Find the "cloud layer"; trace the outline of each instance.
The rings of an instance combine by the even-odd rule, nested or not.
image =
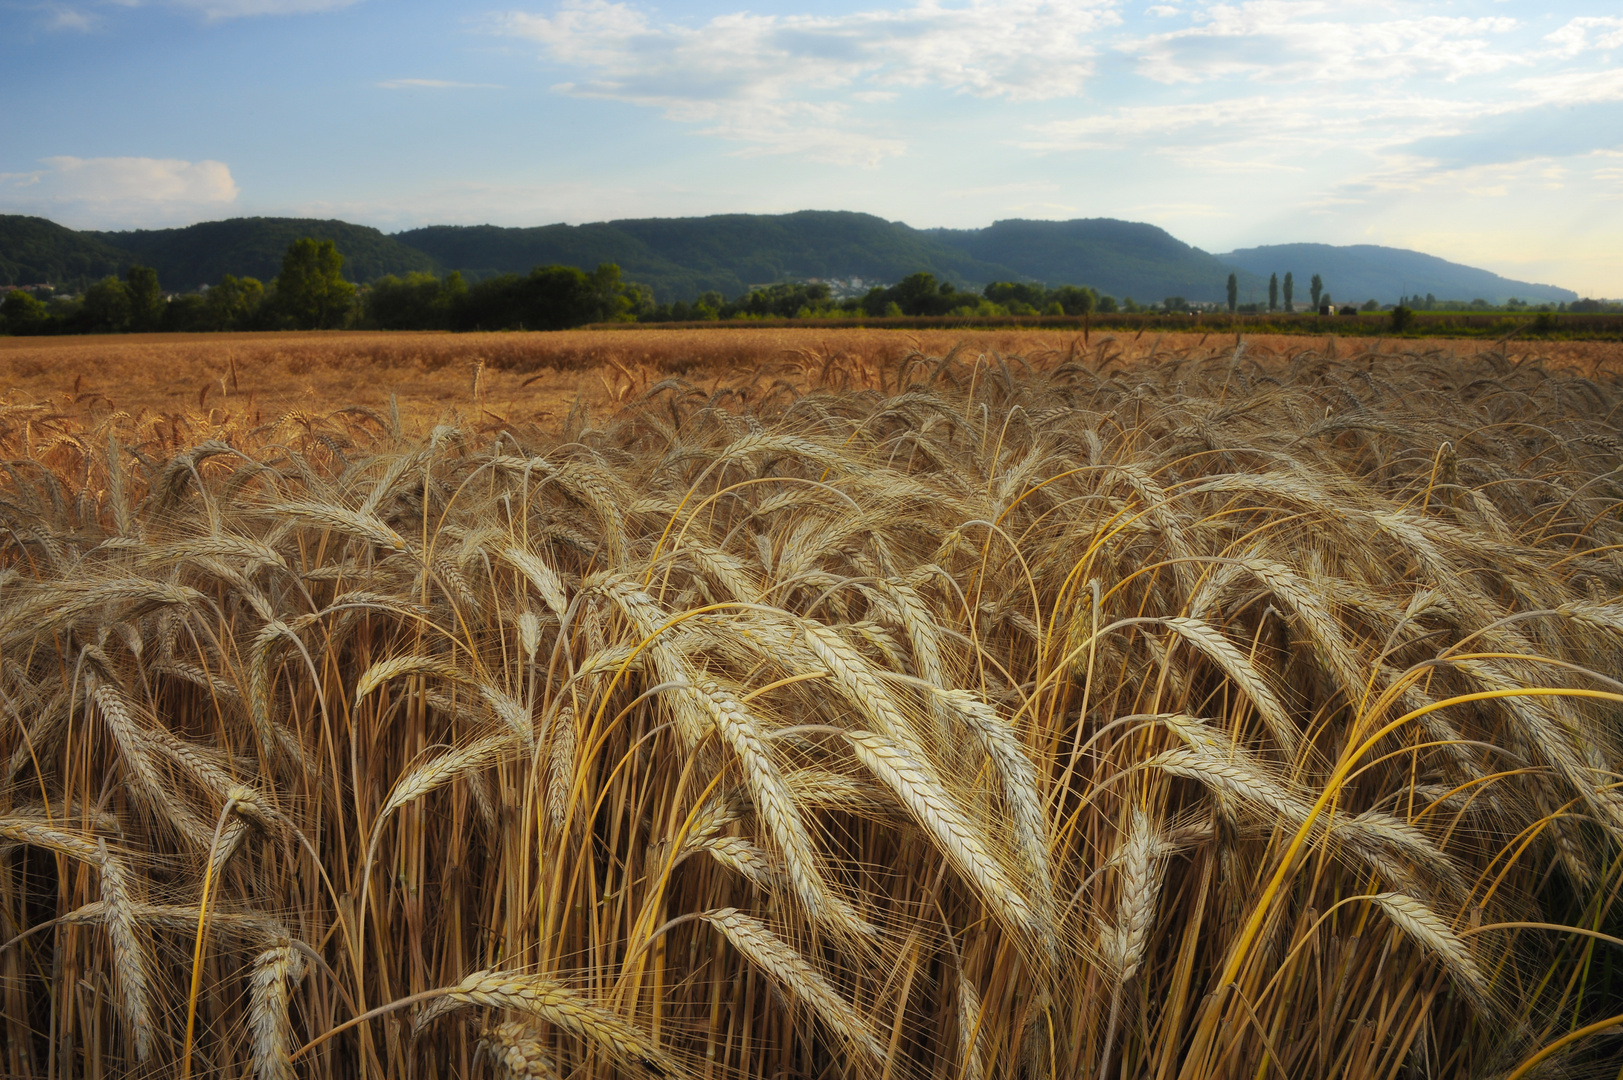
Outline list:
[[[228,167],[222,162],[132,157],[88,158],[58,156],[41,159],[39,169],[25,172],[0,173],[0,210],[39,214],[82,224],[162,224],[218,213],[237,199],[239,190]]]
[[[1093,35],[1120,20],[1112,0],[980,0],[954,8],[929,0],[907,7],[834,15],[763,16],[742,12],[719,16],[699,26],[657,21],[639,7],[609,0],[568,0],[549,15],[510,10],[490,20],[494,33],[539,44],[550,61],[581,70],[584,80],[559,85],[561,92],[658,108],[673,120],[704,125],[704,133],[747,144],[759,153],[802,152],[819,159],[870,164],[906,150],[894,127],[871,117],[871,107],[892,101],[900,91],[927,87],[1019,104],[1077,95],[1093,72]]]

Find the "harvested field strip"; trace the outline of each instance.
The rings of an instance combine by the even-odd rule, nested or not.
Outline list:
[[[1615,951],[1622,848],[1623,443],[1618,382],[1493,353],[1246,356],[1228,348],[1131,368],[1090,355],[910,354],[853,390],[786,384],[752,397],[668,377],[609,414],[574,410],[561,430],[441,424],[416,435],[398,414],[350,411],[258,426],[196,424],[192,445],[124,415],[41,435],[38,414],[0,428],[0,763],[0,1019],[7,1076],[362,1076],[1465,1077],[1505,1074],[1561,1037],[1623,1011]],[[1608,1049],[1603,1036],[1564,1043],[1554,1060],[1579,1069]]]

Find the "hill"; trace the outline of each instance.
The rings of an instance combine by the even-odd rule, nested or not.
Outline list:
[[[390,273],[403,274],[411,271],[440,272],[440,268],[433,258],[373,228],[335,220],[254,217],[202,223],[182,228],[77,234],[128,251],[133,261],[156,269],[161,283],[168,290],[195,290],[199,285],[217,283],[225,273],[268,280],[279,273],[282,258],[289,244],[304,236],[333,241],[345,258],[343,273],[348,280],[366,282]]]
[[[731,214],[697,218],[643,219],[520,228],[489,226],[431,226],[393,234],[337,220],[255,217],[202,223],[182,228],[115,232],[77,232],[41,218],[0,214],[0,285],[50,282],[75,288],[136,263],[153,266],[166,290],[190,290],[232,274],[268,280],[277,274],[287,245],[303,236],[333,240],[345,256],[344,276],[363,283],[391,273],[461,271],[472,280],[554,263],[590,268],[607,261],[619,264],[624,278],[650,286],[659,301],[693,300],[709,290],[734,298],[754,286],[814,278],[842,282],[847,289],[894,283],[919,270],[976,290],[995,280],[1087,285],[1105,293],[1151,303],[1176,295],[1199,301],[1223,301],[1230,272],[1238,274],[1241,302],[1265,299],[1268,274],[1295,272],[1298,298],[1305,303],[1310,275],[1318,272],[1337,301],[1396,301],[1402,293],[1499,303],[1513,296],[1531,302],[1576,300],[1571,290],[1517,281],[1421,253],[1377,246],[1277,245],[1211,255],[1152,225],[1109,219],[1057,221],[1003,220],[983,229],[920,229],[855,212],[805,211],[780,215]]]
[[[627,279],[650,285],[659,300],[691,300],[712,289],[732,298],[754,285],[805,278],[859,278],[866,283],[892,283],[913,272],[926,271],[962,286],[1024,276],[1015,269],[982,261],[923,232],[867,214],[849,212],[807,211],[781,215],[730,214],[699,218],[632,219],[572,226],[559,224],[532,228],[434,226],[396,234],[396,239],[428,253],[444,265],[478,278],[495,272],[524,272],[537,265],[560,263],[590,268],[602,262],[616,262]]]
[[[43,218],[18,215],[0,215],[0,287],[49,283],[77,290],[136,261],[132,254],[107,243],[90,234],[77,232]]]
[[[1395,303],[1403,296],[1432,294],[1438,299],[1470,301],[1479,297],[1496,306],[1513,297],[1530,302],[1569,302],[1579,298],[1575,292],[1563,288],[1514,280],[1486,271],[1410,250],[1373,245],[1334,246],[1323,244],[1302,243],[1264,246],[1233,251],[1216,257],[1266,279],[1270,273],[1294,273],[1297,298],[1306,298],[1308,281],[1316,272],[1339,303],[1359,303],[1372,298],[1384,303]]]
[[[1238,269],[1241,300],[1267,286],[1265,276],[1259,281],[1249,269],[1232,267],[1217,257],[1182,242],[1157,226],[1098,217],[1065,221],[1003,220],[981,230],[932,229],[927,234],[981,261],[1009,266],[1021,274],[1048,284],[1085,284],[1111,295],[1158,303],[1167,296],[1182,296],[1192,301],[1225,301],[1228,275]]]

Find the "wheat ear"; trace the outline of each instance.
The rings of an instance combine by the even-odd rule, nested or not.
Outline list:
[[[1252,701],[1271,734],[1288,757],[1295,758],[1299,739],[1293,724],[1278,697],[1242,652],[1215,628],[1199,620],[1181,617],[1166,618],[1163,622],[1216,663]]]
[[[820,871],[809,834],[780,771],[745,707],[713,682],[706,682],[690,690],[722,737],[738,757],[756,810],[780,849],[793,890],[811,914],[867,938],[878,932],[857,914],[848,903],[828,889]]]
[[[724,908],[705,913],[702,918],[718,929],[739,952],[772,978],[788,994],[807,1003],[828,1026],[881,1066],[886,1060],[885,1050],[863,1017],[796,951],[758,920],[734,908]]]
[[[550,1063],[546,1046],[537,1030],[519,1021],[508,1021],[482,1029],[479,1046],[489,1054],[501,1080],[557,1080],[557,1074]]]
[[[151,1057],[153,1026],[149,995],[148,973],[150,964],[133,909],[135,904],[134,883],[127,869],[110,853],[104,840],[98,842],[104,920],[113,953],[113,964],[122,1011],[133,1038],[137,1059],[144,1063]]]
[[[966,880],[974,884],[982,900],[1011,926],[1051,947],[1047,929],[1033,911],[1031,905],[931,773],[889,739],[871,732],[844,732],[856,759],[896,795],[917,823],[931,837]]]
[[[1485,1012],[1490,1009],[1490,988],[1487,980],[1459,938],[1445,922],[1420,901],[1403,893],[1385,892],[1368,897],[1410,938],[1440,958],[1454,979],[1478,1010]]]
[[[439,1016],[469,1006],[506,1009],[534,1016],[594,1043],[622,1063],[641,1066],[663,1077],[679,1074],[679,1067],[650,1037],[615,1014],[547,976],[504,973],[486,970],[472,973],[421,1012],[413,1025],[418,1030]]]
[[[256,958],[250,986],[249,1025],[253,1040],[255,1080],[293,1080],[295,1075],[291,1058],[293,1042],[289,1011],[291,992],[303,978],[306,964],[301,953],[290,944],[284,942],[260,953]]]

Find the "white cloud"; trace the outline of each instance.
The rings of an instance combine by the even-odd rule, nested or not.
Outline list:
[[[1020,103],[1076,96],[1093,74],[1094,35],[1120,21],[1114,0],[975,0],[963,7],[945,7],[937,0],[920,0],[911,7],[836,15],[763,16],[742,12],[718,16],[699,26],[656,21],[642,9],[610,0],[567,0],[553,15],[511,12],[493,18],[496,33],[539,43],[551,61],[588,70],[590,81],[564,83],[555,89],[579,96],[605,98],[660,109],[673,120],[707,125],[702,132],[753,145],[749,153],[802,153],[822,159],[867,164],[906,151],[903,139],[867,130],[857,106],[881,104],[899,88],[928,87]]]
[[[60,156],[41,159],[43,168],[27,172],[0,173],[0,206],[14,212],[32,212],[83,223],[150,224],[180,220],[197,213],[215,213],[234,202],[240,192],[227,166],[220,162],[130,157],[90,158]]]
[[[419,78],[401,78],[381,81],[375,84],[379,88],[392,90],[403,89],[503,89],[499,84],[475,83]]]
[[[1514,86],[1525,95],[1531,105],[1555,105],[1566,106],[1623,101],[1623,66],[1595,71],[1571,71],[1542,76],[1532,76],[1517,80]]]
[[[1138,73],[1161,83],[1194,83],[1229,78],[1304,84],[1390,80],[1419,75],[1452,79],[1490,73],[1529,63],[1518,40],[1492,41],[1518,28],[1516,19],[1501,16],[1481,18],[1426,16],[1414,18],[1385,18],[1392,5],[1377,2],[1339,3],[1328,0],[1250,0],[1237,4],[1220,3],[1206,7],[1194,26],[1122,42],[1117,48],[1138,58]],[[1360,10],[1368,11],[1371,17],[1355,18]]]
[[[1623,45],[1623,17],[1579,17],[1571,20],[1558,30],[1546,35],[1544,40],[1551,42],[1557,55],[1563,58],[1572,58],[1587,50],[1600,50],[1613,48]],[[1592,31],[1597,34],[1592,41],[1589,36]]]

